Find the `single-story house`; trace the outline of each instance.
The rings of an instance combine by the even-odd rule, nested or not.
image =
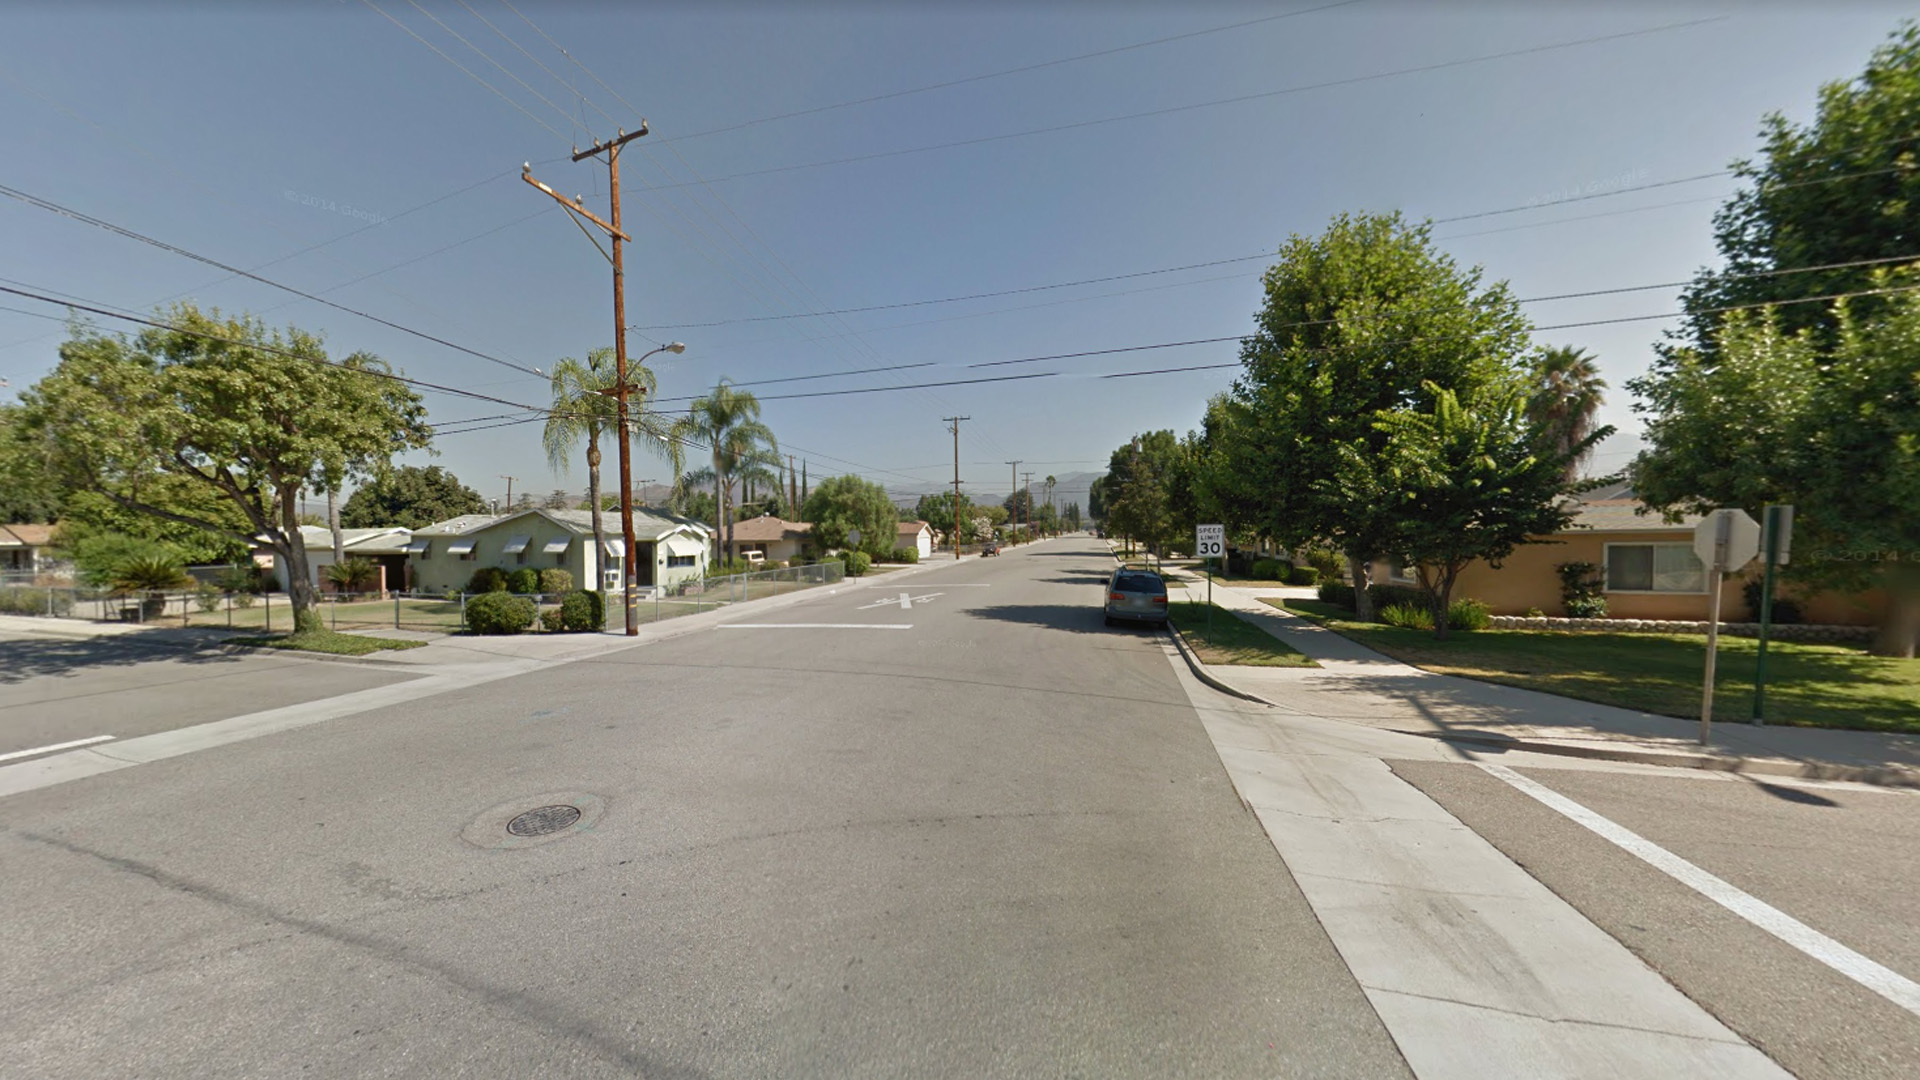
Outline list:
[[[732,543],[728,556],[737,558],[748,552],[759,552],[769,562],[784,562],[801,556],[807,552],[811,541],[811,523],[787,521],[777,517],[764,514],[758,517],[734,522]]]
[[[382,575],[370,588],[377,591],[406,590],[411,587],[407,574],[407,550],[412,538],[410,530],[401,527],[342,529],[343,553],[348,559],[361,558],[375,563]],[[331,530],[325,527],[307,525],[300,529],[306,551],[310,583],[320,591],[332,591],[334,587],[325,579],[324,570],[333,564],[333,543]],[[261,549],[271,556],[270,570],[283,589],[290,577],[283,560],[269,549]]]
[[[603,513],[606,544],[604,552],[594,552],[591,511],[532,508],[505,515],[465,515],[413,531],[407,554],[415,590],[434,593],[464,589],[476,570],[489,565],[503,570],[560,568],[570,571],[576,588],[618,589],[625,550],[619,513]],[[666,587],[703,576],[708,564],[709,526],[652,508],[634,510],[638,587]]]
[[[1637,498],[1626,484],[1615,484],[1577,499],[1570,528],[1517,547],[1497,568],[1476,559],[1458,575],[1453,597],[1480,599],[1496,615],[1523,615],[1536,608],[1550,616],[1564,615],[1558,565],[1581,561],[1598,566],[1609,618],[1700,621],[1709,617],[1708,571],[1693,551],[1693,529],[1703,519],[1695,514],[1669,524]],[[1879,597],[1776,587],[1776,595],[1794,600],[1809,623],[1868,625],[1877,621]],[[1757,616],[1747,605],[1742,587],[1762,569],[1757,559],[1741,572],[1727,574],[1722,585],[1721,616],[1725,622],[1747,621]],[[1377,584],[1417,585],[1415,570],[1384,561],[1373,565],[1370,580]]]
[[[934,550],[934,532],[931,525],[923,521],[899,522],[896,547],[916,551],[921,559],[931,558]]]
[[[44,524],[0,524],[0,572],[23,575],[45,572],[53,569],[56,563],[51,551],[53,526]]]

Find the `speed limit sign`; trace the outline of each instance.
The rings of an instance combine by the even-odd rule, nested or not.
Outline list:
[[[1196,537],[1195,556],[1201,558],[1219,558],[1224,555],[1225,539],[1224,526],[1219,524],[1203,524],[1196,527]]]

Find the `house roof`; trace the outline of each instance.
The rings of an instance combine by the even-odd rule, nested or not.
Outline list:
[[[529,515],[536,515],[578,534],[591,536],[592,532],[592,513],[586,510],[552,510],[533,508],[505,515],[465,515],[413,531],[413,536],[434,537],[471,535],[514,523],[524,526]],[[636,539],[652,542],[679,531],[694,531],[705,537],[709,532],[708,526],[694,520],[651,508],[644,509],[636,507],[634,511]],[[621,532],[619,514],[603,514],[603,525],[611,535]]]
[[[899,522],[897,529],[898,535],[902,538],[917,538],[922,532],[931,530],[931,526],[926,522],[917,520],[909,522]]]
[[[1639,499],[1628,483],[1617,483],[1590,492],[1574,500],[1571,507],[1574,519],[1567,531],[1642,532],[1672,532],[1693,529],[1705,516],[1698,514],[1685,514],[1676,522],[1669,522],[1658,512]]]
[[[411,532],[402,526],[376,528],[342,529],[343,548],[362,554],[398,554],[403,552],[411,538]],[[330,550],[332,543],[331,529],[321,526],[306,525],[300,529],[307,550]]]
[[[42,524],[0,524],[0,547],[45,547],[50,545],[53,526]]]
[[[759,517],[739,521],[734,524],[733,539],[737,542],[763,543],[785,540],[803,540],[811,536],[811,523],[787,521],[764,513]]]

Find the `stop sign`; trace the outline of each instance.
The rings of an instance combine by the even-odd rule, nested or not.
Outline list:
[[[1713,511],[1695,527],[1693,546],[1695,553],[1709,571],[1733,572],[1744,566],[1758,554],[1761,531],[1759,525],[1741,509],[1725,508]]]

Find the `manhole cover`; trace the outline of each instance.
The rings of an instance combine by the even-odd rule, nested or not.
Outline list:
[[[537,808],[518,815],[508,823],[507,828],[511,834],[524,837],[545,836],[567,828],[576,823],[582,816],[581,809],[570,805],[551,805]]]

